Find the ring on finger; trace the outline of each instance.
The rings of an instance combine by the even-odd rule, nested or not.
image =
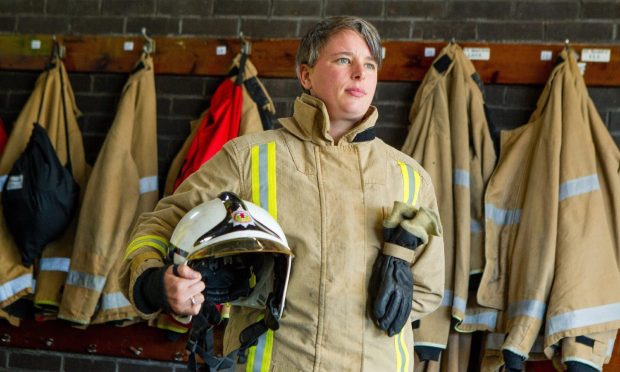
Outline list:
[[[197,303],[193,295],[192,297],[191,295],[190,299],[192,306],[196,305]]]

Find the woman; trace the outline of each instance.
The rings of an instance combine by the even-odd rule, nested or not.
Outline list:
[[[427,173],[414,160],[375,137],[374,125],[378,117],[377,109],[370,105],[375,92],[381,59],[380,39],[375,28],[364,20],[354,17],[331,17],[319,23],[302,39],[297,56],[297,74],[305,93],[295,101],[293,117],[280,119],[281,129],[243,136],[231,141],[198,171],[187,179],[172,196],[162,199],[154,212],[141,216],[127,251],[125,276],[129,297],[144,318],[153,318],[161,308],[179,315],[196,315],[205,299],[202,293],[205,287],[200,275],[186,266],[173,267],[164,265],[165,247],[176,224],[188,210],[224,191],[232,191],[247,200],[256,200],[274,216],[282,227],[295,257],[288,286],[286,307],[272,345],[265,347],[260,343],[248,352],[247,366],[257,368],[264,366],[276,371],[315,370],[327,371],[346,370],[413,370],[413,335],[410,323],[435,309],[440,304],[443,288],[443,241],[432,233],[425,237],[412,254],[402,259],[411,280],[404,291],[405,305],[401,310],[387,302],[379,304],[387,315],[407,311],[400,322],[384,321],[376,311],[382,292],[396,280],[390,273],[376,268],[372,284],[373,264],[390,257],[384,246],[382,223],[396,215],[391,211],[395,202],[403,202],[410,211],[397,218],[397,224],[419,210],[437,211],[433,187]],[[239,347],[238,333],[258,318],[258,310],[233,307],[224,338],[224,354]],[[268,172],[267,177],[261,177],[258,170]]]

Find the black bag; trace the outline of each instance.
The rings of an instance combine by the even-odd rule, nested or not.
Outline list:
[[[61,76],[62,92],[62,101],[64,112],[68,160],[66,167],[62,165],[45,129],[36,122],[26,148],[14,164],[3,187],[2,194],[3,211],[7,226],[21,252],[22,264],[27,267],[31,266],[34,260],[39,258],[44,247],[49,243],[59,238],[71,222],[78,206],[79,188],[72,175],[69,148],[69,143],[64,94],[64,83]],[[40,107],[39,118],[41,113]]]

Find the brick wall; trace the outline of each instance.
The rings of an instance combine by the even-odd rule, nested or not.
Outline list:
[[[209,37],[236,37],[241,30],[252,38],[299,38],[308,27],[324,16],[342,14],[352,14],[365,17],[376,25],[384,39],[415,40],[442,40],[526,42],[562,42],[567,38],[574,42],[601,43],[620,43],[620,2],[599,0],[562,1],[550,0],[526,1],[516,0],[461,1],[325,0],[1,0],[0,5],[0,33],[9,34],[29,33],[60,34],[138,34],[142,26],[152,35],[195,35]],[[170,162],[189,131],[189,121],[195,118],[208,106],[210,97],[221,78],[209,77],[156,75],[160,177],[164,178]],[[77,105],[84,114],[81,122],[88,162],[93,162],[111,123],[120,92],[127,78],[126,74],[100,74],[70,73],[71,82],[76,93]],[[399,82],[380,82],[374,102],[380,111],[379,136],[398,148],[405,138],[408,112],[419,83]],[[491,85],[486,87],[487,99],[495,125],[504,129],[515,127],[526,122],[542,90],[541,86]],[[15,363],[32,358],[49,358],[50,370],[69,370],[73,366],[101,366],[101,370],[122,371],[128,361],[54,353],[32,353],[15,349],[0,349],[0,367],[29,368]],[[0,115],[8,125],[13,122],[33,87],[38,72],[0,71]],[[589,92],[616,142],[620,144],[620,87],[608,88],[592,87]],[[278,116],[290,115],[292,99],[301,91],[294,79],[262,79],[275,102]],[[139,368],[159,370],[155,365]]]

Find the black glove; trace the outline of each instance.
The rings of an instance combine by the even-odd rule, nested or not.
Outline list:
[[[398,258],[380,253],[374,265],[370,281],[371,285],[370,292],[372,303],[372,314],[379,328],[387,331],[390,337],[400,332],[408,320],[412,308],[413,278],[410,267],[408,262]]]

